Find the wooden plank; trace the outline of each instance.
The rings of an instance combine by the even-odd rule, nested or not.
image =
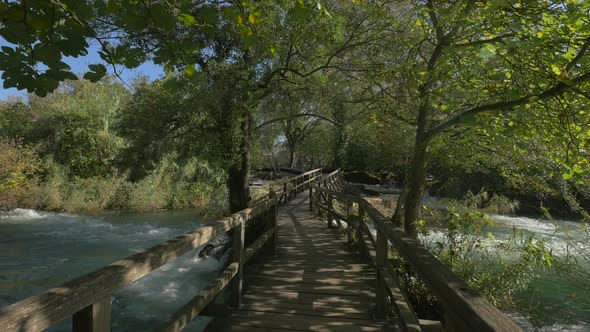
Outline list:
[[[313,304],[317,304],[337,306],[357,306],[361,305],[366,307],[373,306],[373,299],[369,297],[363,296],[335,295],[323,295],[307,293],[291,292],[278,292],[261,290],[257,290],[254,292],[246,291],[244,294],[244,301],[248,302],[253,301],[267,301],[270,303],[276,302],[289,303],[291,302],[310,305]]]
[[[244,255],[243,259],[245,264],[261,249],[266,242],[270,239],[274,238],[275,230],[276,229],[272,228],[268,230],[246,249],[244,251]]]
[[[264,308],[269,307],[279,309],[310,310],[316,311],[320,315],[342,314],[346,315],[350,314],[354,314],[366,316],[369,320],[371,317],[371,305],[351,304],[347,304],[333,305],[332,303],[320,302],[319,301],[308,303],[300,303],[293,301],[286,301],[266,300],[262,301],[252,300],[244,301],[244,304],[241,310],[245,310],[247,308]]]
[[[376,298],[376,308],[375,312],[377,318],[384,318],[385,316],[387,303],[386,286],[383,273],[385,265],[387,261],[388,250],[387,241],[384,233],[379,230],[377,234],[377,239],[375,248],[376,252],[376,265],[377,275]]]
[[[310,271],[282,269],[282,270],[268,271],[264,269],[260,269],[249,275],[252,278],[278,277],[295,278],[301,278],[304,280],[310,280],[328,278],[341,278],[345,280],[355,280],[374,281],[376,273],[374,271],[360,272],[336,271],[338,272],[324,272],[318,273]],[[251,266],[247,270],[252,268]]]
[[[248,311],[238,311],[232,314],[232,326],[262,327],[267,328],[274,328],[297,331],[324,331],[336,332],[365,331],[369,332],[378,331],[398,331],[396,325],[368,320],[350,319],[335,317],[304,316],[289,314],[259,313]]]
[[[344,317],[350,319],[372,320],[372,315],[368,312],[361,312],[350,310],[351,311],[334,310],[330,308],[323,307],[323,310],[317,307],[313,308],[309,305],[308,308],[297,308],[292,305],[291,306],[283,305],[283,306],[274,304],[272,305],[261,303],[255,305],[249,304],[242,306],[239,310],[248,311],[283,314],[290,314],[308,316],[333,317]],[[304,307],[302,304],[300,307]]]
[[[72,332],[111,332],[111,296],[109,296],[77,312],[73,315],[72,326]]]
[[[232,261],[238,264],[238,270],[235,276],[232,281],[231,290],[231,305],[235,307],[239,307],[241,299],[242,292],[243,276],[243,268],[244,262],[243,258],[244,254],[245,230],[245,225],[243,223],[235,228],[232,236],[233,240],[233,256]]]
[[[351,287],[373,287],[375,281],[374,279],[362,278],[357,279],[341,275],[339,276],[326,276],[319,278],[311,278],[302,275],[296,276],[290,276],[262,275],[258,274],[254,276],[249,276],[244,279],[245,283],[254,285],[261,284],[304,284],[327,285],[337,285]]]
[[[233,262],[218,277],[189,302],[173,315],[171,319],[166,324],[165,332],[175,332],[180,331],[193,319],[220,293],[231,281],[235,277],[239,270],[239,262]]]
[[[337,295],[358,296],[375,297],[375,292],[370,289],[351,289],[351,287],[336,285],[331,285],[287,284],[271,284],[267,285],[251,284],[247,286],[248,292],[255,292],[258,290],[264,290],[280,292],[293,292],[314,294]]]
[[[408,331],[417,332],[421,331],[419,320],[409,302],[403,291],[399,285],[397,276],[394,274],[392,275],[389,270],[385,269],[384,267],[380,267],[381,274],[383,277],[393,304],[395,310],[399,318],[399,325],[402,331]]]

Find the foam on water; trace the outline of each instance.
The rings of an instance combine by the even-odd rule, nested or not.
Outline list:
[[[582,321],[574,323],[556,323],[551,325],[543,326],[536,326],[531,323],[530,319],[526,317],[519,313],[511,313],[507,315],[526,331],[545,332],[585,332],[590,331],[590,324]]]
[[[525,229],[537,233],[552,234],[559,230],[556,223],[550,221],[525,217],[518,217],[493,214],[490,216],[493,220],[501,225],[508,227],[514,226],[520,229]]]
[[[8,212],[4,214],[0,212],[0,222],[15,222],[32,220],[37,219],[41,219],[45,218],[46,214],[38,212],[32,209],[24,209],[18,208]]]

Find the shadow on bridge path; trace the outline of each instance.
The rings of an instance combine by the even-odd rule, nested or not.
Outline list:
[[[346,244],[346,238],[341,229],[328,228],[326,222],[315,216],[309,210],[308,195],[303,193],[279,209],[277,253],[273,258],[260,260],[246,268],[242,304],[239,309],[233,309],[228,317],[218,318],[208,327],[207,331],[331,331],[398,331],[398,327],[390,322],[374,320],[372,313],[375,300],[375,271],[366,263],[361,261],[358,255]]]

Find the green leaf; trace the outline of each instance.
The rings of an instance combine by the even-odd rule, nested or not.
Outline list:
[[[185,13],[181,13],[178,17],[178,21],[184,25],[187,26],[192,26],[197,24],[197,20],[196,19],[193,15]]]
[[[92,82],[96,82],[103,78],[106,74],[107,70],[105,66],[101,64],[91,64],[93,65],[89,65],[91,72],[87,72],[84,76],[84,78]]]

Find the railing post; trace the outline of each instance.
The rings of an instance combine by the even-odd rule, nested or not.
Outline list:
[[[73,314],[72,327],[73,332],[111,332],[111,296],[108,296],[98,302],[92,304]]]
[[[385,316],[387,302],[386,293],[386,286],[384,278],[383,273],[386,267],[387,257],[387,239],[381,228],[377,228],[376,251],[376,274],[377,278],[376,293],[376,307],[375,314],[377,318],[384,318]]]
[[[329,209],[327,212],[328,224],[328,228],[331,228],[334,217],[331,211],[333,208],[332,202],[333,200],[333,196],[332,194],[328,194],[328,197],[327,206]]]
[[[243,272],[243,262],[242,260],[244,248],[245,232],[245,227],[244,220],[242,219],[239,226],[235,227],[233,231],[233,262],[237,262],[239,264],[238,271],[234,278],[233,277],[231,288],[232,288],[231,301],[231,305],[234,307],[240,307],[241,301],[242,286]]]
[[[347,221],[346,219],[347,225],[347,242],[350,243],[352,242],[352,238],[353,224],[351,213],[352,209],[352,203],[351,201],[347,199],[346,202],[346,213]]]
[[[359,257],[361,261],[364,259],[364,254],[363,252],[364,248],[364,244],[362,243],[364,240],[362,234],[362,227],[364,223],[364,211],[360,205],[360,202],[358,205],[358,218],[357,222],[356,229],[357,244],[359,253]]]
[[[313,211],[313,189],[310,183],[309,188],[309,201],[310,211]]]
[[[283,184],[283,188],[284,198],[285,196],[284,202],[286,202],[287,201],[289,197],[289,193],[287,191],[288,189],[287,182],[286,180]]]
[[[276,203],[271,206],[269,215],[270,221],[270,227],[274,228],[273,239],[272,237],[271,243],[271,247],[269,251],[270,255],[275,256],[276,254],[277,245],[278,229],[278,201],[277,199]],[[275,199],[277,195],[274,191],[270,191],[269,196],[271,200]]]

